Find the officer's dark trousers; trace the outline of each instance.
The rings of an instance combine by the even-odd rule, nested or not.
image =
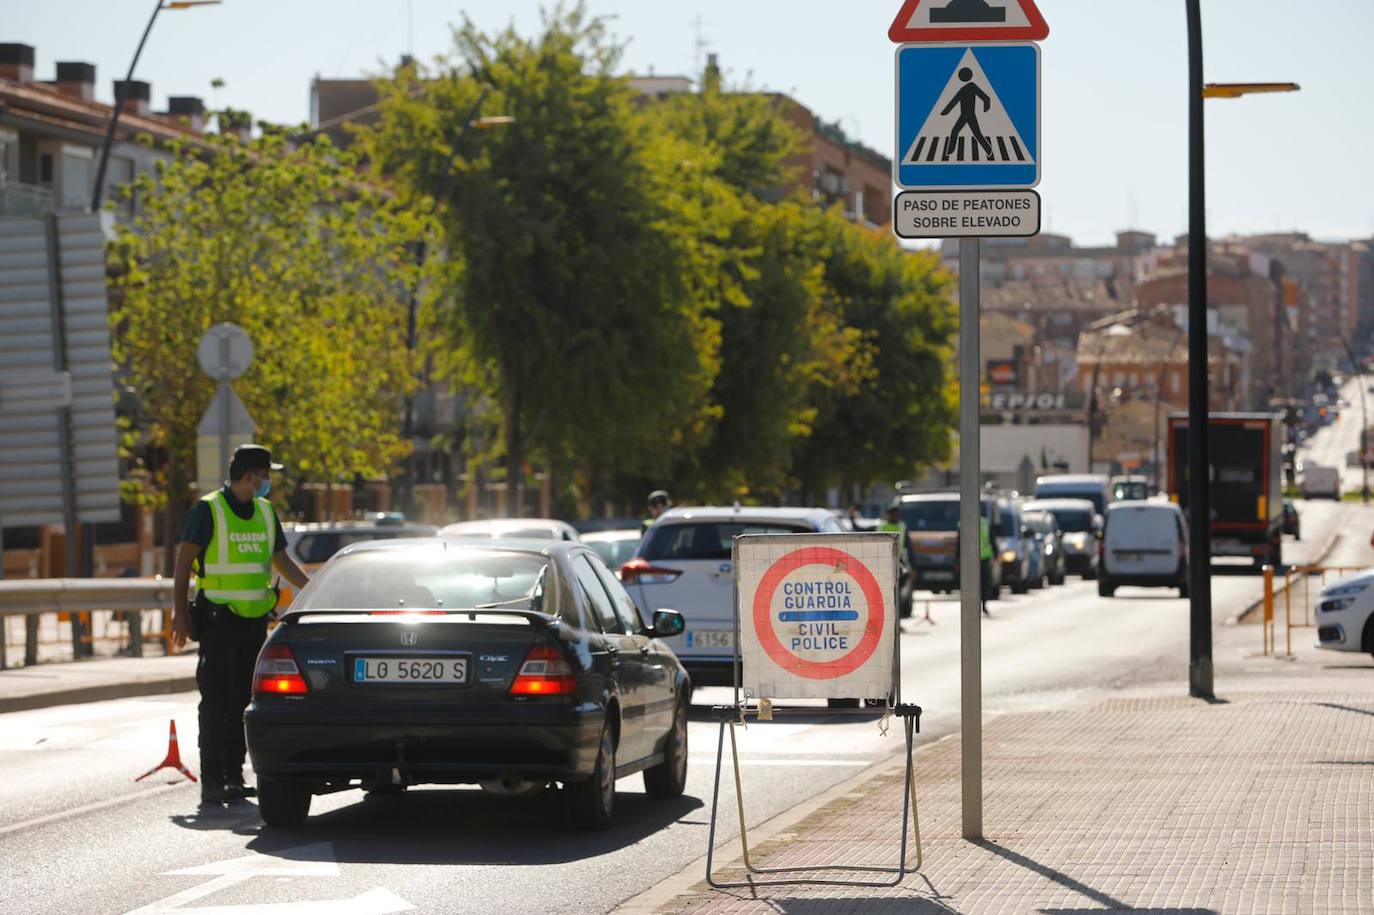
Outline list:
[[[202,782],[207,788],[239,783],[246,754],[243,713],[250,700],[256,657],[265,639],[267,622],[265,618],[247,619],[237,616],[226,607],[207,603],[198,608],[200,627],[200,652],[196,678],[201,697],[199,708],[199,740]]]

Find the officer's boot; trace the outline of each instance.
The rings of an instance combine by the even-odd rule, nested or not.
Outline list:
[[[225,776],[223,794],[226,801],[240,800],[257,796],[256,788],[245,785],[241,769],[228,772]]]

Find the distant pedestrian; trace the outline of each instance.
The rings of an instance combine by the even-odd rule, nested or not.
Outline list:
[[[199,729],[202,805],[211,805],[252,796],[256,791],[245,786],[242,770],[246,756],[243,713],[250,700],[256,659],[266,636],[268,616],[275,609],[279,596],[271,581],[274,567],[298,589],[304,587],[309,577],[286,551],[286,541],[269,496],[272,471],[281,469],[264,446],[249,444],[236,448],[229,466],[229,483],[202,498],[191,510],[176,555],[172,644],[181,649],[189,637],[201,643],[196,678],[200,692]],[[189,578],[194,568],[199,578],[194,607],[188,603]]]
[[[650,493],[647,500],[650,516],[642,521],[645,529],[651,527],[658,519],[665,512],[671,507],[671,501],[668,491],[660,489]]]

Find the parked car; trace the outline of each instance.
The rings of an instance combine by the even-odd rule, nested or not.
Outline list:
[[[843,532],[835,515],[826,509],[795,508],[686,507],[667,510],[648,530],[634,557],[620,568],[620,578],[638,606],[651,613],[662,607],[680,610],[689,621],[686,632],[667,641],[688,670],[694,685],[732,685],[735,637],[732,538],[746,534],[835,533]]]
[[[1110,481],[1111,496],[1113,501],[1134,500],[1145,500],[1149,498],[1149,483],[1146,477],[1137,475],[1113,476]]]
[[[1023,519],[1037,541],[1042,558],[1041,565],[1046,582],[1050,585],[1063,585],[1066,576],[1065,559],[1061,533],[1054,515],[1046,511],[1023,511]]]
[[[1316,611],[1317,647],[1334,650],[1370,652],[1374,656],[1374,568],[1338,579],[1322,590]]]
[[[1188,544],[1187,525],[1181,509],[1175,503],[1130,501],[1109,506],[1104,523],[1098,582],[1098,595],[1110,598],[1121,585],[1179,588],[1180,597],[1188,597]]]
[[[1001,567],[1002,578],[1015,594],[1026,594],[1038,579],[1032,574],[1036,544],[1028,529],[1022,522],[1021,509],[1014,499],[998,498],[999,522],[991,528],[997,560]]]
[[[1053,499],[1086,499],[1092,502],[1096,513],[1102,515],[1113,498],[1108,479],[1105,475],[1091,474],[1058,474],[1037,477],[1035,496],[1036,500]]]
[[[494,794],[521,794],[559,783],[573,826],[603,829],[613,817],[616,779],[642,770],[648,794],[667,798],[682,794],[687,770],[688,675],[664,640],[684,631],[683,617],[661,608],[647,625],[623,587],[595,553],[579,543],[547,541],[480,542],[431,538],[358,544],[345,549],[315,576],[261,648],[245,723],[248,750],[256,773],[260,815],[271,826],[297,826],[307,818],[312,796],[360,784],[368,791],[393,794],[418,783],[476,783]]]
[[[1022,504],[1023,511],[1044,511],[1053,515],[1060,529],[1066,572],[1080,575],[1087,580],[1096,579],[1098,572],[1098,540],[1102,534],[1102,517],[1096,514],[1093,503],[1084,499],[1036,499]]]
[[[643,536],[643,526],[631,529],[613,530],[602,530],[581,534],[581,541],[593,549],[611,569],[617,570],[634,555]]]
[[[1295,540],[1300,540],[1300,518],[1295,506],[1291,501],[1285,501],[1283,508],[1283,533],[1293,536]]]
[[[508,539],[558,540],[576,542],[580,539],[578,532],[569,524],[560,520],[539,518],[505,519],[462,522],[447,525],[437,532],[440,538]]]

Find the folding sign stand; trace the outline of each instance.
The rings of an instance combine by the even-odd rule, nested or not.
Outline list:
[[[766,697],[750,703],[748,697],[741,697],[741,637],[739,598],[737,586],[734,613],[735,636],[733,704],[713,707],[712,717],[720,722],[706,861],[707,884],[716,889],[753,888],[776,886],[825,886],[885,888],[898,886],[909,873],[920,871],[923,861],[913,764],[914,736],[918,732],[922,709],[917,705],[900,702],[900,613],[892,613],[893,641],[892,680],[884,711],[902,719],[905,738],[905,764],[899,856],[896,866],[870,865],[818,865],[770,868],[755,867],[750,858],[735,726],[744,725],[751,717],[756,723],[797,716],[848,717],[871,715],[872,711],[794,706],[776,706]],[[725,733],[729,731],[742,857],[747,876],[739,881],[716,880],[713,867]],[[829,874],[892,875],[885,879],[828,879]],[[912,825],[916,848],[915,865],[908,865],[908,825]],[[732,565],[738,586],[738,548]],[[774,875],[775,879],[755,880],[758,875]],[[894,609],[898,589],[894,581]]]

